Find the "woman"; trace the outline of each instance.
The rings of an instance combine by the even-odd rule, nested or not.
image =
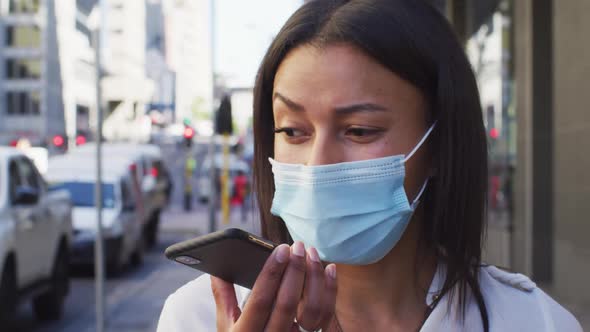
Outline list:
[[[162,331],[390,331],[581,331],[576,319],[523,276],[480,264],[485,212],[487,167],[486,139],[476,83],[466,56],[445,18],[427,3],[419,0],[315,0],[304,5],[286,23],[265,56],[256,80],[254,114],[255,146],[255,183],[264,237],[283,244],[275,249],[250,292],[216,278],[203,276],[181,288],[166,301],[158,329]]]

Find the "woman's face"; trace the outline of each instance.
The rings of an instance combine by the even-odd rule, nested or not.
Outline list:
[[[426,112],[427,108],[425,100],[416,88],[354,47],[344,44],[338,44],[320,49],[308,44],[292,50],[285,58],[279,67],[275,77],[273,95],[273,110],[275,129],[274,157],[278,162],[311,165],[320,165],[377,158],[401,154],[408,155],[427,130]],[[407,162],[405,188],[410,197],[414,196],[426,177],[427,171],[426,144]]]

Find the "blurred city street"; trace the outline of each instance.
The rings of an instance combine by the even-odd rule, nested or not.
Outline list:
[[[200,272],[170,261],[163,254],[166,247],[174,243],[205,234],[209,231],[208,207],[194,199],[192,211],[183,211],[183,196],[182,177],[186,150],[172,145],[163,146],[163,152],[171,172],[174,176],[174,190],[170,206],[162,213],[159,239],[157,245],[146,254],[143,265],[139,267],[129,267],[120,275],[114,278],[108,278],[106,282],[106,331],[155,331],[160,312],[168,295],[187,282],[199,276]],[[88,269],[77,269],[73,274],[70,294],[66,299],[64,316],[60,321],[44,323],[35,320],[30,303],[24,303],[19,308],[16,331],[46,332],[55,331],[72,332],[95,331],[95,299],[93,273]],[[217,230],[235,226],[252,232],[257,232],[258,227],[254,225],[253,215],[249,213],[246,221],[242,221],[240,211],[232,211],[230,224],[221,223],[221,212],[217,212]],[[198,167],[207,149],[206,145],[196,145],[193,150]],[[192,180],[194,186],[199,182],[196,176]],[[198,192],[198,187],[194,187],[194,198]]]
[[[163,255],[167,246],[211,232],[209,201],[214,200],[215,230],[237,227],[260,235],[253,182],[253,164],[260,165],[279,144],[269,145],[270,129],[287,138],[311,128],[309,137],[320,137],[306,117],[316,106],[301,107],[305,116],[282,127],[275,103],[275,86],[262,84],[270,70],[261,65],[272,41],[282,42],[280,29],[296,10],[312,0],[0,0],[0,332],[119,332],[154,331],[167,296],[202,273],[171,261]],[[481,110],[481,149],[487,148],[487,172],[478,173],[487,190],[485,241],[482,245],[482,262],[526,275],[577,318],[585,330],[590,330],[590,222],[590,154],[584,153],[583,142],[590,142],[590,121],[586,97],[590,81],[590,42],[580,36],[590,34],[590,1],[523,0],[428,0],[449,22],[470,63],[464,71],[436,71],[426,76],[438,90],[423,96],[443,99],[445,75],[464,72],[475,78]],[[364,126],[361,118],[351,117],[333,130],[341,138],[387,130]],[[100,233],[103,239],[101,252],[105,263],[95,280],[95,240]],[[97,309],[97,290],[104,286],[104,313]],[[435,125],[446,112],[431,105]],[[377,141],[351,144],[370,151]],[[465,163],[473,154],[454,147]],[[458,118],[452,128],[473,129]],[[230,211],[229,222],[223,223],[223,208]],[[259,139],[254,155],[254,132]],[[426,58],[444,62],[439,55]],[[334,84],[322,83],[330,92]],[[265,102],[273,96],[272,108]],[[331,61],[321,67],[332,69]]]

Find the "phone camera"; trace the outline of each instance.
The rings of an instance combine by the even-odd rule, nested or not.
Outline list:
[[[198,259],[188,256],[179,256],[174,259],[178,262],[187,265],[197,265],[201,263],[202,262]]]

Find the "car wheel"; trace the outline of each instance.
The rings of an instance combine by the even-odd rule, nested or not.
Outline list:
[[[158,228],[160,220],[160,212],[158,211],[151,217],[147,227],[146,236],[147,237],[146,242],[146,247],[148,248],[152,248],[156,245],[157,241],[158,232]]]
[[[126,265],[125,259],[124,259],[122,251],[119,251],[116,256],[115,254],[110,260],[106,262],[106,272],[108,277],[117,277],[121,275]]]
[[[69,290],[69,262],[67,249],[62,247],[59,252],[55,263],[53,269],[50,288],[48,291],[38,296],[33,299],[33,307],[35,314],[38,319],[43,321],[50,320],[58,320],[63,314],[63,310],[65,298]]]
[[[4,267],[0,282],[0,324],[3,326],[9,325],[9,324],[15,315],[16,311],[17,299],[17,289],[16,272],[14,267],[12,264],[8,264]]]
[[[146,245],[146,236],[142,235],[138,241],[137,247],[131,257],[131,264],[134,266],[139,266],[143,263],[144,257],[144,253]]]

